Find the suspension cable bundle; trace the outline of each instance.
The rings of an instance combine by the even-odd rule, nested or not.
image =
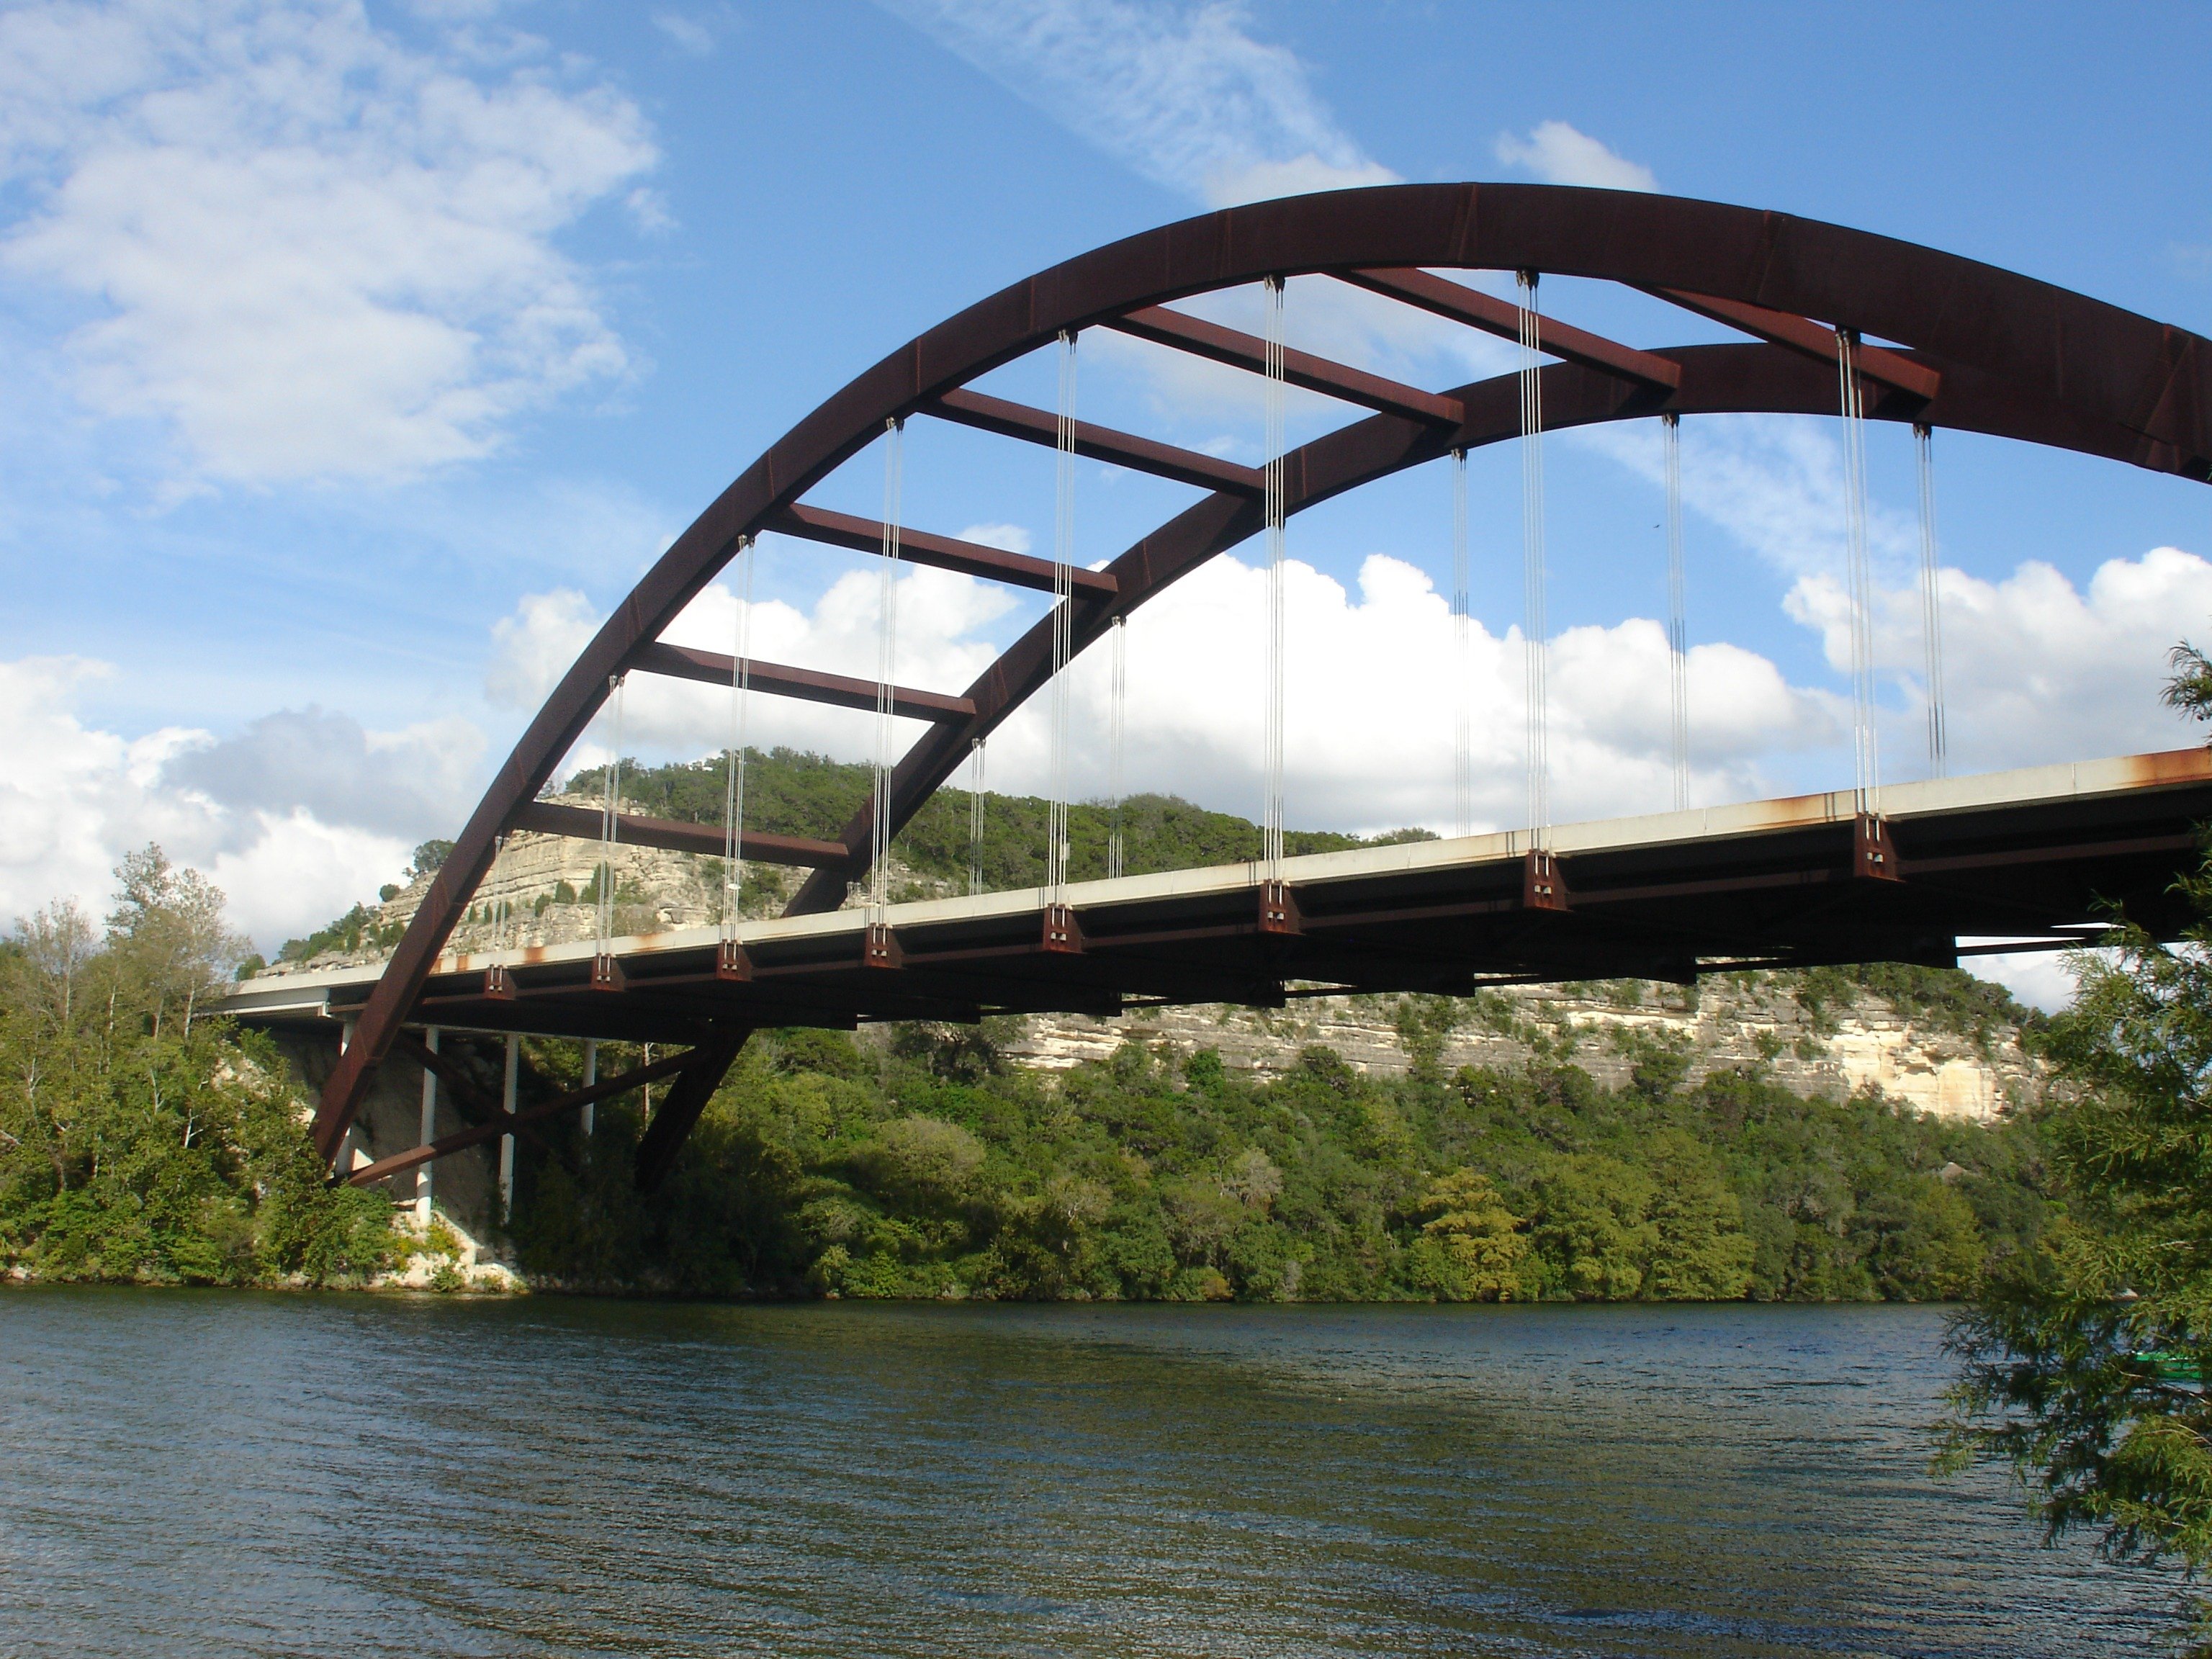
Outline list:
[[[721,935],[725,945],[734,945],[738,939],[742,886],[743,836],[750,674],[750,630],[754,562],[754,540],[749,536],[740,541],[736,558],[736,612],[733,625],[732,702],[726,779],[725,860]]]
[[[600,858],[596,875],[595,957],[606,957],[613,926],[613,893],[616,884],[615,854],[621,814],[623,716],[626,676],[610,676],[609,684],[614,711],[611,753],[605,769]]]
[[[1837,328],[1845,495],[1856,778],[1858,811],[1877,811],[1880,773],[1874,714],[1875,680],[1871,575],[1867,531],[1867,485],[1863,420],[1863,387],[1855,363],[1856,343],[1851,330]]]
[[[1679,416],[1670,411],[1662,416],[1666,489],[1669,662],[1671,694],[1671,730],[1674,807],[1678,811],[1687,807],[1689,775],[1688,745],[1689,731],[1686,607],[1681,507]]]
[[[902,421],[896,416],[886,422],[884,506],[879,578],[879,638],[876,744],[873,763],[871,883],[869,898],[869,922],[873,927],[884,927],[889,891],[889,855],[891,838],[889,784],[894,750],[893,688],[896,668],[897,576],[901,550],[901,516]]]
[[[1925,423],[1914,428],[1918,465],[1921,543],[1921,580],[1929,759],[1932,776],[1946,776],[1948,762],[1948,738],[1945,714],[1938,557],[1932,458],[1932,432]]]
[[[1454,781],[1456,833],[1463,838],[1473,834],[1474,805],[1472,674],[1470,662],[1469,563],[1466,453],[1462,448],[1451,451],[1453,586],[1450,608],[1453,634],[1452,684],[1455,715],[1454,747]]]
[[[971,740],[970,764],[969,851],[969,895],[979,896],[983,892],[982,860],[986,738],[978,735]]]
[[[1109,730],[1109,798],[1110,815],[1106,876],[1111,880],[1123,874],[1123,808],[1127,680],[1126,616],[1116,615],[1112,620]]]
[[[1048,712],[1051,791],[1048,822],[1047,873],[1048,904],[1064,905],[1070,850],[1068,822],[1069,700],[1069,664],[1073,653],[1075,457],[1073,445],[1077,362],[1075,334],[1065,330],[1060,334],[1060,347],[1055,474],[1055,505],[1051,696]]]
[[[1540,380],[1540,324],[1537,304],[1538,272],[1528,269],[1516,273],[1521,355],[1519,381],[1523,495],[1525,662],[1528,815],[1532,844],[1541,847],[1549,828],[1548,783],[1547,629],[1546,617],[1546,563]]]
[[[1263,734],[1263,858],[1267,882],[1279,883],[1283,856],[1285,646],[1284,583],[1285,538],[1284,282],[1279,276],[1265,282],[1265,446],[1264,503],[1268,564],[1267,674]]]

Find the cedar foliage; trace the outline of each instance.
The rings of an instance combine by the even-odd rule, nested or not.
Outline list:
[[[2212,1372],[2212,860],[2179,885],[2197,918],[2171,946],[2123,923],[2109,955],[2083,953],[2069,960],[2080,984],[2075,1000],[2040,1036],[2060,1091],[2043,1124],[2058,1212],[2036,1248],[2008,1261],[1953,1330],[1952,1346],[1962,1364],[1937,1463],[1951,1469],[1984,1460],[2010,1468],[2021,1480],[2050,1539],[2086,1528],[2111,1558],[2149,1562],[2172,1558],[2192,1577],[2212,1564],[2212,1407],[2203,1382]],[[2212,662],[2186,644],[2176,649],[2166,702],[2201,719],[2212,718]],[[2197,1604],[2196,1653],[2212,1655],[2212,1606]]]
[[[270,1044],[198,1011],[245,948],[223,926],[222,892],[150,845],[118,866],[118,901],[100,935],[72,904],[48,905],[0,946],[0,1270],[45,1279],[198,1284],[357,1282],[386,1263],[392,1248],[390,1203],[380,1195],[328,1188],[306,1128],[305,1109]]]

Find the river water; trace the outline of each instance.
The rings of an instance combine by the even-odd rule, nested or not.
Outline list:
[[[2042,1549],[2003,1481],[1928,1478],[1925,1431],[1946,1376],[1940,1311],[1916,1308],[1232,1308],[821,1305],[768,1307],[40,1289],[0,1292],[0,1654],[37,1655],[2098,1655],[2155,1649],[2169,1593],[2162,1581],[2094,1563],[2084,1547]]]

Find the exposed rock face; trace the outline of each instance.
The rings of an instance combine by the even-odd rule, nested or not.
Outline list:
[[[1409,1006],[1397,997],[1320,998],[1272,1011],[1215,1006],[1143,1010],[1113,1020],[1074,1015],[1027,1017],[1005,1052],[1017,1063],[1053,1070],[1106,1057],[1128,1036],[1184,1051],[1212,1047],[1230,1066],[1271,1074],[1291,1067],[1305,1045],[1327,1045],[1359,1071],[1401,1074],[1413,1063],[1408,1044],[1430,1040],[1446,1073],[1462,1066],[1518,1066],[1534,1058],[1572,1060],[1607,1086],[1626,1086],[1654,1055],[1679,1054],[1692,1085],[1711,1071],[1758,1066],[1794,1092],[1844,1097],[1869,1087],[1923,1113],[1985,1121],[2040,1094],[2042,1067],[2021,1051],[2015,1028],[1995,1025],[1982,1042],[1901,1014],[1871,993],[1821,1018],[1798,1002],[1785,975],[1741,974],[1711,976],[1692,991],[1638,981],[1514,988],[1461,1001],[1425,998]]]

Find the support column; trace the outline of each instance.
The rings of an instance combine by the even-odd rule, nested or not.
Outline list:
[[[356,1165],[356,1137],[359,1127],[357,1120],[349,1123],[338,1147],[333,1167],[341,1176],[349,1173]],[[338,1051],[342,1059],[352,1046],[356,1023],[353,1018],[348,1017],[342,1021]]]
[[[419,1133],[419,1144],[427,1146],[436,1139],[437,1074],[426,1066],[422,1073]],[[416,1205],[417,1226],[427,1230],[432,1217],[434,1160],[422,1163],[416,1168]],[[439,1051],[441,1034],[437,1027],[428,1027],[424,1033],[424,1046],[434,1054]]]
[[[597,1083],[599,1039],[587,1039],[585,1043],[582,1086],[589,1088]],[[587,1138],[593,1133],[595,1120],[595,1103],[587,1103],[581,1110],[581,1132]]]
[[[501,1221],[504,1224],[511,1213],[514,1185],[514,1139],[511,1133],[501,1137],[498,1177]],[[509,1035],[506,1040],[502,1108],[511,1116],[517,1109],[520,1052],[520,1036]]]

